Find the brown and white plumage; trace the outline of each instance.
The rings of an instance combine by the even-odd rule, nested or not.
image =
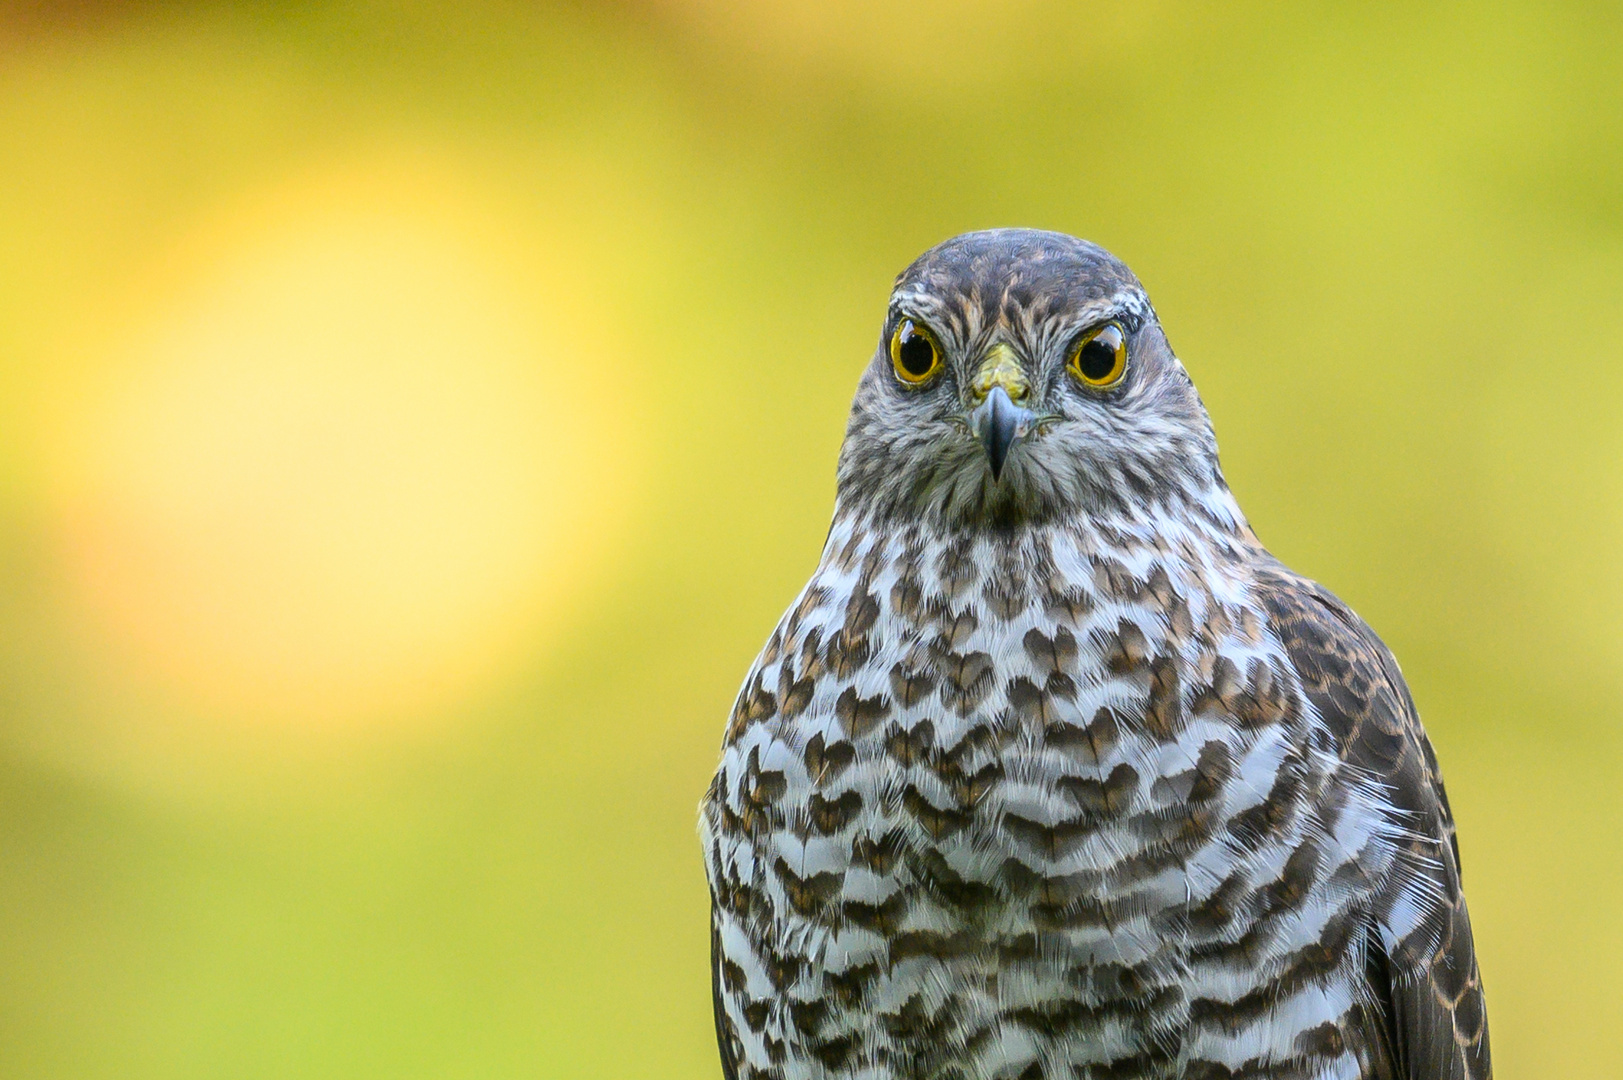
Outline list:
[[[1488,1077],[1486,1025],[1448,806],[1434,759],[1394,660],[1367,626],[1322,588],[1287,571],[1259,545],[1221,478],[1210,423],[1136,279],[1101,248],[1057,234],[1003,230],[959,237],[927,253],[898,279],[879,352],[862,379],[841,456],[836,517],[814,576],[771,636],[739,695],[701,822],[712,894],[715,1014],[724,1072],[732,1080],[819,1078]],[[1127,368],[1117,381],[1090,386],[1074,367],[1078,343],[1107,323],[1122,329]],[[940,365],[914,381],[885,345],[904,322],[929,334]]]

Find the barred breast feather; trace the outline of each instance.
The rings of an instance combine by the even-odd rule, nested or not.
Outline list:
[[[838,516],[817,570],[750,670],[726,729],[722,761],[703,803],[701,828],[712,895],[715,1022],[728,1080],[1232,1077],[1486,1077],[1485,1023],[1447,803],[1436,766],[1395,663],[1371,631],[1328,593],[1275,563],[1245,530],[1206,528],[1200,513],[1145,514],[959,532],[923,524],[881,527],[854,513]]]

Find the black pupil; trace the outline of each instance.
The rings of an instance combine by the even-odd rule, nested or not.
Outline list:
[[[914,377],[923,377],[934,367],[934,350],[928,339],[914,331],[911,324],[904,324],[900,333],[899,356],[902,367]]]
[[[1116,337],[1112,332],[1105,331],[1082,346],[1078,360],[1080,370],[1088,380],[1101,381],[1109,377],[1114,370],[1116,363]]]

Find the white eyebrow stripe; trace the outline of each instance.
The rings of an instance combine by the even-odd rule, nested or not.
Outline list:
[[[1089,299],[1073,309],[1049,309],[1038,314],[1024,307],[1015,314],[1012,334],[1024,340],[1029,362],[1038,363],[1058,350],[1088,328],[1112,319],[1122,319],[1136,328],[1154,319],[1153,308],[1141,286],[1125,283],[1107,295]],[[1004,318],[1005,308],[988,313],[977,291],[940,293],[921,281],[906,284],[893,291],[888,312],[893,316],[913,317],[931,327],[948,351],[956,353],[975,348]],[[990,324],[984,320],[989,313],[993,318]]]
[[[1151,309],[1147,296],[1138,288],[1125,288],[1082,305],[1074,314],[1079,321],[1089,321],[1118,314],[1129,314],[1141,317],[1147,316]],[[951,305],[940,294],[925,288],[914,286],[893,292],[890,307],[922,316],[947,311]],[[972,305],[961,305],[967,311]]]
[[[1077,312],[1078,325],[1096,322],[1106,318],[1125,314],[1140,318],[1147,318],[1152,311],[1146,295],[1139,289],[1122,289],[1108,297],[1084,305]]]

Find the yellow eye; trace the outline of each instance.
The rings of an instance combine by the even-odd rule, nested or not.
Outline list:
[[[1125,332],[1119,324],[1113,322],[1104,324],[1089,331],[1082,337],[1068,364],[1069,371],[1087,386],[1097,389],[1108,388],[1118,383],[1125,374],[1128,358]]]
[[[895,329],[890,344],[890,354],[896,374],[902,381],[911,385],[920,385],[932,378],[943,366],[941,351],[931,335],[908,318],[903,318]]]

